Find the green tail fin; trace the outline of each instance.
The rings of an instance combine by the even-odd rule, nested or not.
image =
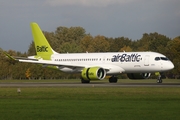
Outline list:
[[[47,40],[41,30],[37,23],[34,23],[34,22],[30,24],[32,32],[32,34],[35,46],[37,56],[35,57],[40,58],[41,58],[45,60],[50,60],[51,58],[51,56],[54,52]]]

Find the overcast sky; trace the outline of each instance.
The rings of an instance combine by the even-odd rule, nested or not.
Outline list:
[[[86,33],[89,33],[94,36],[99,35],[103,35],[107,37],[120,37],[124,36],[134,40],[140,39],[144,33],[150,33],[157,32],[171,38],[175,37],[180,36],[180,0],[0,0],[0,48],[7,50],[11,49],[17,51],[26,52],[32,40],[31,32],[30,27],[30,22],[37,22],[43,31],[47,31],[50,32],[55,31],[57,27],[62,26],[68,27],[75,26],[79,26],[83,27],[86,31]]]

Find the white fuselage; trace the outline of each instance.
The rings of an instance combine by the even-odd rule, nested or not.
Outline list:
[[[61,65],[57,67],[62,71],[67,72],[81,72],[83,67],[101,67],[105,69],[107,69],[107,74],[111,74],[130,73],[138,73],[157,72],[161,72],[169,70],[174,68],[174,64],[163,55],[159,53],[153,52],[108,52],[106,53],[76,53],[58,54],[54,54],[51,56],[51,60],[55,62],[59,62],[60,64]],[[62,66],[63,63],[67,67]]]

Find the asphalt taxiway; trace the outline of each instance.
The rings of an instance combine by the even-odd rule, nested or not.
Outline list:
[[[156,83],[95,83],[97,82],[85,84],[79,83],[38,83],[32,82],[34,83],[0,83],[0,87],[180,87],[180,83],[160,83],[162,84]]]

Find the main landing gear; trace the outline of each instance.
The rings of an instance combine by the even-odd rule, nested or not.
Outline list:
[[[117,77],[113,75],[113,77],[112,75],[109,79],[109,83],[117,83],[118,79]],[[82,77],[81,79],[81,83],[90,83],[90,80],[84,80]]]
[[[109,83],[117,83],[118,78],[113,75],[113,77],[112,75],[109,79]]]
[[[90,80],[84,80],[82,77],[81,79],[81,83],[90,83]]]

